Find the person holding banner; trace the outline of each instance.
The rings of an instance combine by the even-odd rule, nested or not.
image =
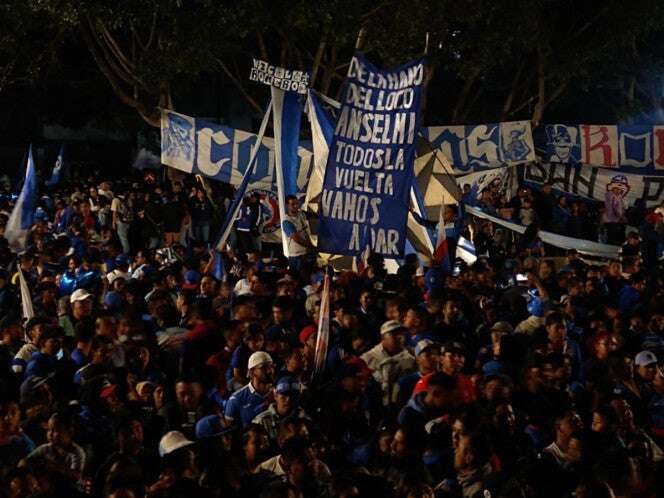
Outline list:
[[[293,194],[286,197],[287,207],[287,215],[282,223],[282,229],[287,237],[288,249],[289,268],[293,270],[299,271],[302,267],[310,250],[314,249],[310,236],[308,223],[305,215],[300,210],[299,202]]]

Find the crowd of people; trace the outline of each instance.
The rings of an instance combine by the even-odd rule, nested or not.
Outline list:
[[[246,198],[230,247],[219,258],[208,242],[216,235],[215,208],[203,186],[188,182],[126,185],[93,179],[42,191],[24,253],[13,254],[3,234],[13,204],[9,197],[0,201],[0,493],[7,497],[258,497],[265,498],[354,497],[411,498],[568,497],[591,498],[659,496],[664,488],[664,271],[642,237],[633,238],[621,261],[587,262],[574,250],[550,254],[532,230],[521,238],[501,237],[491,224],[473,220],[452,208],[446,213],[451,251],[460,232],[475,242],[479,259],[470,266],[458,263],[447,269],[434,266],[425,272],[415,255],[408,255],[396,274],[388,274],[381,256],[370,255],[360,271],[334,271],[317,260],[306,221],[296,199],[290,198],[284,227],[292,258],[268,257],[258,241],[257,198]],[[482,192],[479,204],[488,210],[511,209],[509,216],[531,226],[536,220],[530,205],[550,189],[539,195],[526,188],[502,207],[500,192]],[[317,340],[325,275],[331,280],[329,338],[325,347]],[[35,316],[24,320],[26,294],[19,291],[24,280]],[[555,223],[557,218],[539,215],[541,224]]]

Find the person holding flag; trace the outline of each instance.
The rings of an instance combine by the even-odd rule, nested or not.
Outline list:
[[[432,260],[432,264],[436,264],[441,266],[444,272],[450,273],[456,257],[456,246],[463,230],[463,219],[458,216],[458,210],[456,206],[442,204],[440,209],[439,220],[435,222],[422,217],[411,207],[409,209],[416,222],[428,229],[435,229],[437,233],[435,248]]]

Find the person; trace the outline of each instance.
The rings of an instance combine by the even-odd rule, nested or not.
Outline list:
[[[260,195],[258,192],[254,192],[250,195],[246,196],[243,200],[235,225],[237,240],[237,249],[240,254],[246,254],[260,252],[260,228],[262,220],[261,214]]]
[[[627,221],[625,211],[624,196],[627,194],[623,187],[626,181],[621,175],[617,175],[607,187],[605,196],[603,222],[607,232],[607,243],[614,245],[622,245],[625,239],[625,227]]]
[[[130,226],[133,220],[133,202],[126,192],[122,192],[118,191],[113,199],[111,204],[112,220],[112,228],[117,234],[123,249],[123,253],[129,254],[131,249],[129,239]]]
[[[310,238],[308,223],[304,214],[300,211],[299,202],[295,196],[289,194],[286,198],[287,212],[285,218],[282,222],[282,229],[286,235],[289,263],[289,268],[297,271],[301,269],[305,261],[307,254],[314,248]]]
[[[373,377],[382,388],[384,404],[393,404],[396,400],[396,382],[400,376],[415,369],[415,359],[405,348],[405,327],[399,322],[395,320],[390,320],[382,324],[380,331],[381,342],[360,357],[373,373]]]
[[[470,433],[460,437],[458,445],[454,451],[454,468],[457,474],[457,480],[461,488],[461,496],[464,498],[481,498],[491,495],[491,481],[493,472],[489,462],[490,456],[490,449],[489,444],[485,436],[480,433]]]
[[[212,206],[203,188],[196,188],[194,197],[191,201],[190,206],[192,229],[192,235],[194,240],[202,242],[206,244],[209,240],[210,234],[210,225],[212,218]]]
[[[286,376],[278,380],[274,390],[274,402],[270,404],[265,411],[260,413],[252,420],[252,424],[262,425],[272,441],[276,440],[280,423],[288,417],[304,418],[308,418],[302,407],[298,406],[302,387],[299,380],[291,376]]]
[[[264,411],[269,405],[271,389],[274,379],[274,366],[273,361],[269,354],[262,351],[256,351],[249,358],[247,367],[249,379],[249,383],[244,387],[234,392],[228,400],[224,415],[228,423],[247,427],[255,417]]]

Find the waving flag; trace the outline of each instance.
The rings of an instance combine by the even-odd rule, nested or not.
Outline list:
[[[440,208],[439,221],[437,227],[437,235],[436,246],[433,257],[433,261],[441,266],[444,271],[450,271],[451,266],[449,257],[448,242],[446,237],[444,216],[445,212],[445,205],[441,204]]]
[[[307,101],[307,115],[310,123],[314,156],[314,164],[308,185],[306,198],[304,207],[308,210],[317,211],[317,203],[320,197],[329,151],[329,145],[332,139],[334,131],[334,117],[329,114],[323,106],[321,99],[323,96],[310,89]]]
[[[325,273],[323,290],[321,298],[319,321],[314,360],[314,368],[312,374],[314,377],[323,372],[327,356],[329,341],[330,319],[330,272],[328,267]]]
[[[37,195],[37,179],[32,152],[32,148],[30,145],[28,155],[25,179],[21,192],[14,207],[6,226],[5,236],[8,240],[10,249],[17,253],[25,251],[26,241],[28,233],[34,222],[34,214]]]
[[[224,264],[222,255],[219,251],[215,250],[214,253],[214,262],[212,270],[213,272],[213,276],[220,282],[225,280]]]
[[[21,269],[20,264],[18,267],[19,280],[20,292],[22,304],[23,315],[26,320],[28,320],[34,317],[34,311],[31,294],[26,281],[22,270]]]
[[[62,168],[63,164],[63,158],[64,146],[62,144],[59,152],[50,178],[45,182],[47,187],[52,188],[58,185],[60,178]]]
[[[254,173],[258,153],[272,110],[272,101],[270,101],[264,115],[255,144],[252,148],[249,162],[245,171],[241,182],[236,191],[232,202],[227,212],[223,223],[221,232],[215,244],[216,251],[221,251],[224,247],[229,237],[235,221],[238,216],[245,193]]]
[[[285,197],[297,194],[297,179],[299,168],[298,150],[301,118],[303,107],[303,101],[298,93],[282,90],[272,86],[271,90],[273,106],[273,122],[275,145],[275,159],[279,215],[279,219],[283,221],[287,215]],[[288,257],[288,240],[286,234],[282,229],[282,239],[284,256]]]

